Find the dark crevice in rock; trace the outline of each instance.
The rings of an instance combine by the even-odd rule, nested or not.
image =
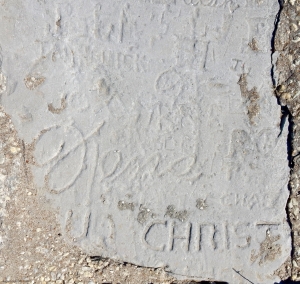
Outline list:
[[[273,62],[273,60],[274,54],[276,50],[275,45],[275,41],[278,30],[279,25],[282,11],[283,9],[283,0],[278,0],[279,8],[279,10],[275,18],[274,25],[274,29],[272,34],[271,43],[271,49],[272,53],[271,54],[271,61],[272,65],[271,70],[271,75],[273,86],[276,86],[275,71],[275,65]]]
[[[224,282],[212,281],[199,281],[201,282],[193,281],[190,281],[186,282],[174,282],[170,284],[228,284],[228,282]]]
[[[300,284],[300,282],[298,281],[293,281],[289,279],[284,281],[283,281],[279,283],[274,283],[277,284]]]
[[[284,0],[277,0],[279,5],[279,10],[275,18],[274,25],[274,29],[272,35],[271,43],[272,53],[276,52],[275,51],[275,41],[276,33],[277,33],[280,20],[281,15],[284,5]]]
[[[276,47],[276,38],[279,32],[279,26],[281,18],[285,3],[284,0],[278,0],[279,10],[276,16],[274,23],[274,29],[272,34],[271,43],[271,65],[272,63],[271,72],[271,77],[275,94],[277,98],[277,102],[281,107],[281,115],[280,128],[280,132],[278,136],[279,137],[281,136],[285,127],[286,123],[288,123],[287,149],[287,156],[288,162],[290,169],[290,177],[293,170],[293,159],[292,155],[293,147],[293,118],[288,106],[282,103],[278,94],[279,83],[275,75],[276,65],[277,61],[275,57]],[[289,216],[289,209],[288,207],[291,197],[288,198],[286,206],[285,210],[286,210],[287,221],[289,225],[291,232],[291,238],[292,242],[291,246],[291,258],[294,254],[294,243],[292,231],[292,223]],[[289,283],[291,275],[290,276],[286,281],[279,283]],[[291,192],[290,181],[288,187],[291,196]]]

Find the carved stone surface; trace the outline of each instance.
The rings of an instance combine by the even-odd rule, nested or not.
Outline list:
[[[57,1],[26,1],[14,1],[0,13],[4,17],[12,17],[0,30],[1,59],[0,80],[1,103],[11,116],[20,137],[34,148],[34,162],[31,168],[40,194],[47,197],[58,212],[65,239],[78,245],[91,255],[99,255],[144,266],[162,267],[179,277],[244,283],[244,277],[260,283],[273,283],[277,278],[274,273],[290,255],[290,230],[286,220],[285,206],[288,196],[287,126],[280,129],[280,108],[273,93],[271,73],[272,67],[271,40],[276,16],[279,8],[276,0],[169,0]]]

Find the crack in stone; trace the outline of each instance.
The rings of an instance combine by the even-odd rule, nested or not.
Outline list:
[[[287,201],[286,208],[287,220],[291,229],[291,259],[287,260],[285,264],[285,274],[293,280],[298,280],[295,274],[295,267],[297,264],[294,259],[296,254],[296,248],[297,244],[295,239],[296,229],[294,217],[297,219],[291,212],[293,207],[294,193],[295,189],[299,189],[299,185],[297,184],[298,178],[296,173],[297,169],[295,161],[298,155],[295,155],[295,137],[297,125],[298,108],[296,100],[294,100],[297,96],[292,97],[296,89],[292,90],[295,83],[291,78],[293,75],[292,69],[293,60],[289,57],[292,57],[290,53],[292,49],[289,45],[292,45],[292,36],[291,19],[289,18],[292,13],[294,3],[291,1],[278,0],[280,8],[277,15],[274,25],[273,37],[271,42],[272,46],[272,51],[271,58],[272,64],[271,75],[274,88],[278,103],[281,107],[281,120],[279,137],[282,134],[285,124],[288,123],[287,152],[288,161],[290,169],[290,178],[288,187],[290,192],[290,195]],[[279,52],[279,56],[275,53]],[[288,55],[290,60],[287,59]],[[275,76],[275,70],[277,74]],[[277,57],[275,61],[275,56]]]

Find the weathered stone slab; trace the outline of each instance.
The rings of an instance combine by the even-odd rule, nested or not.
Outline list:
[[[279,4],[272,0],[185,0],[71,1],[27,1],[14,1],[0,12],[1,16],[9,18],[0,29],[1,58],[2,62],[0,81],[1,102],[11,116],[19,135],[25,142],[34,146],[32,169],[39,192],[50,200],[53,207],[59,211],[59,218],[66,240],[76,243],[91,255],[99,255],[144,266],[164,267],[178,277],[221,280],[233,283],[245,283],[243,276],[254,282],[272,283],[277,279],[274,273],[290,255],[290,231],[286,219],[285,206],[288,195],[287,127],[280,131],[280,109],[273,94],[271,72],[271,40]]]

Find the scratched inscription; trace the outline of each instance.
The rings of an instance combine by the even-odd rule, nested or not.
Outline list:
[[[39,194],[44,195],[59,213],[58,217],[66,241],[76,244],[88,253],[150,267],[165,267],[169,272],[182,277],[203,280],[219,280],[243,284],[244,279],[234,271],[239,271],[254,283],[269,283],[277,278],[272,274],[290,255],[289,227],[286,221],[285,208],[287,197],[288,166],[286,145],[287,125],[280,129],[280,109],[272,93],[271,66],[271,40],[275,19],[279,9],[277,0],[91,0],[88,5],[83,1],[40,1],[26,0],[19,4],[5,4],[0,13],[3,23],[0,29],[1,65],[0,88],[1,102],[11,116],[21,138],[34,149],[34,162],[30,165]],[[6,37],[8,33],[15,34],[13,38]]]

